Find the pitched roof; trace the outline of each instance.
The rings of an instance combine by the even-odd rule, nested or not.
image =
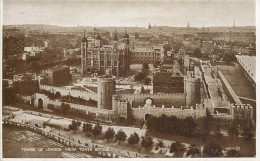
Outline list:
[[[167,72],[159,72],[155,73],[155,74],[153,78],[153,83],[167,83],[168,81],[171,77],[173,73]]]

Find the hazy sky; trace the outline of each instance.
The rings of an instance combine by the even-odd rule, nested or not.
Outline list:
[[[235,20],[237,26],[251,26],[255,25],[255,0],[216,0],[212,1],[206,0],[191,0],[155,1],[118,1],[98,0],[100,1],[58,0],[4,0],[3,5],[3,22],[5,25],[10,24],[48,24],[64,26],[73,26],[80,25],[95,26],[132,26],[147,27],[149,22],[153,25],[161,26],[165,25],[170,26],[187,26],[188,21],[190,22],[190,26],[198,27],[207,26],[233,26],[233,20]]]

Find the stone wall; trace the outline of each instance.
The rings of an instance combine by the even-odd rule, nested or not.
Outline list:
[[[185,94],[181,93],[181,94],[168,93],[164,93],[162,94],[125,94],[115,95],[115,97],[124,98],[125,98],[131,103],[131,107],[135,107],[144,106],[145,104],[146,99],[151,99],[152,101],[152,105],[159,106],[165,105],[165,107],[170,107],[174,105],[176,107],[186,106],[185,105]]]
[[[200,107],[202,106],[197,105],[196,109],[193,109],[192,107],[189,109],[180,108],[176,108],[172,107],[173,108],[154,107],[150,107],[134,108],[132,110],[134,118],[141,120],[143,120],[145,119],[145,115],[149,114],[149,115],[158,117],[164,114],[167,116],[175,116],[178,118],[182,118],[191,117],[195,119],[197,119],[206,115],[206,108]]]
[[[102,115],[110,115],[110,117],[115,114],[113,110],[99,109],[95,107],[86,106],[77,104],[67,103],[65,104],[69,104],[71,109],[73,109],[86,112],[86,114],[90,113],[94,113],[97,115],[95,116]],[[50,100],[46,95],[38,93],[36,93],[35,96],[34,106],[37,107],[38,107],[38,100],[41,99],[43,100],[43,108],[44,110],[48,110],[47,108],[48,104],[54,104],[52,105],[60,107],[62,102],[58,100]]]
[[[186,105],[187,107],[194,106],[197,104],[200,104],[201,99],[200,94],[201,96],[200,91],[200,78],[186,77],[185,78],[185,85],[186,101]],[[192,74],[193,76],[193,73]]]
[[[72,89],[65,87],[59,87],[44,85],[40,85],[40,90],[45,90],[51,92],[55,94],[57,92],[58,92],[62,95],[60,96],[65,96],[70,94],[71,96],[79,98],[78,97],[88,100],[91,99],[97,101],[97,94],[94,92],[85,91],[81,90]]]
[[[247,120],[248,119],[253,119],[253,109],[251,105],[249,104],[245,104],[241,105],[233,105],[232,108],[232,115],[233,115],[235,119]]]

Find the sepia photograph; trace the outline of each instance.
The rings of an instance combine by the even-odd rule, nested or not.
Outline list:
[[[10,158],[20,159],[25,158],[45,159],[56,158],[124,158],[227,158],[243,158],[256,159],[257,114],[256,109],[256,0],[140,0],[2,0],[1,5],[2,16],[1,47],[2,84],[1,99],[1,144],[0,153],[3,160]]]

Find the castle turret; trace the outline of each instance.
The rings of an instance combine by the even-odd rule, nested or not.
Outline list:
[[[101,109],[107,109],[112,110],[112,95],[115,94],[115,79],[113,77],[105,75],[98,78],[98,108]]]
[[[188,70],[187,75],[184,80],[185,81],[185,85],[186,101],[186,107],[190,107],[191,106],[195,107],[197,105],[195,104],[200,104],[201,100],[199,99],[201,99],[200,94],[200,78],[196,77],[195,76],[192,71],[189,71]]]
[[[96,47],[100,48],[101,46],[101,39],[102,39],[99,33],[99,32],[98,30],[98,35],[97,35],[95,43],[96,43],[95,46]]]
[[[112,43],[113,41],[113,45],[114,49],[117,49],[118,45],[118,41],[117,32],[115,28],[115,33],[113,39]]]
[[[84,32],[84,36],[81,42],[81,68],[83,76],[85,73],[86,75],[86,59],[88,44],[87,37],[86,39],[85,34]]]

